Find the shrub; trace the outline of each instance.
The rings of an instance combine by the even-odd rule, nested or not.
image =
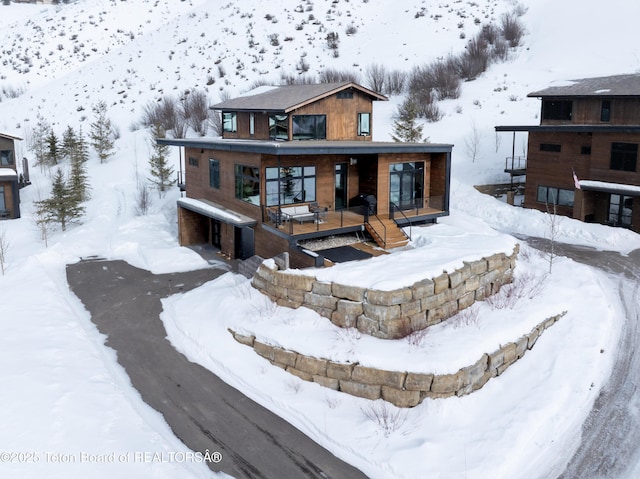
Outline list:
[[[361,410],[365,417],[378,426],[383,433],[385,437],[402,428],[406,422],[408,417],[408,411],[396,407],[380,399],[369,402],[366,406],[361,408]]]
[[[209,113],[209,102],[206,92],[202,90],[193,90],[186,95],[182,103],[182,114],[188,125],[190,127],[201,136],[206,135]]]
[[[457,63],[460,76],[467,81],[473,80],[486,71],[490,62],[491,54],[487,43],[478,36],[469,41],[464,52],[458,58]]]
[[[503,38],[507,41],[512,48],[519,46],[525,31],[524,27],[515,13],[506,13],[502,15],[500,22],[501,24],[501,30]]]
[[[333,69],[334,68],[325,68],[319,75],[319,81],[322,83],[335,83],[339,82],[350,81],[355,83],[359,83],[359,77],[358,73],[354,71]]]
[[[372,90],[378,92],[384,92],[385,88],[385,84],[388,76],[386,67],[381,64],[375,63],[368,66],[365,71],[366,82],[368,87]]]
[[[405,72],[398,70],[393,70],[387,73],[386,86],[384,93],[388,95],[399,95],[404,93],[407,80],[407,75]]]

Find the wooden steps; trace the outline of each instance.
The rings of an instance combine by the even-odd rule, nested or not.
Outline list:
[[[384,249],[388,249],[400,247],[407,245],[409,240],[401,228],[396,224],[394,220],[387,218],[371,217],[369,223],[365,223],[365,228],[379,246]]]

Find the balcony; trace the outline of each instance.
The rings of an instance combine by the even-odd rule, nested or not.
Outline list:
[[[512,176],[522,176],[526,175],[526,168],[527,160],[526,156],[510,156],[505,158],[505,167],[504,171]]]

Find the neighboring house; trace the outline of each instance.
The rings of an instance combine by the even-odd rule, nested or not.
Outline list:
[[[230,257],[244,259],[256,254],[269,258],[286,251],[290,253],[291,264],[299,267],[322,264],[322,257],[305,250],[297,245],[301,240],[367,230],[384,249],[406,244],[407,239],[398,225],[433,222],[440,216],[448,215],[451,154],[452,146],[423,143],[372,142],[373,102],[387,99],[381,95],[351,82],[328,84],[262,87],[244,96],[223,102],[212,107],[222,112],[223,138],[159,139],[158,143],[184,147],[186,197],[178,200],[179,241],[183,245],[210,243]]]
[[[22,138],[0,133],[0,219],[20,218],[19,183],[19,178],[16,167],[15,141],[20,141]]]
[[[638,163],[638,147],[640,143],[640,73],[569,81],[527,95],[542,99],[540,126],[497,126],[495,130],[513,132],[515,141],[515,132],[528,132],[528,151],[526,159],[508,158],[506,171],[514,175],[526,174],[525,198],[524,206],[546,211],[557,204],[557,213],[586,221],[626,227],[640,233],[640,171]]]

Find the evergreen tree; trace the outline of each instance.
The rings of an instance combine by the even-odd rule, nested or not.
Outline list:
[[[101,163],[105,163],[114,153],[113,127],[111,121],[107,116],[107,104],[103,101],[99,101],[93,108],[95,115],[95,121],[91,125],[91,130],[89,136],[91,141],[91,145],[97,153]]]
[[[46,138],[46,146],[45,163],[49,166],[54,166],[58,164],[60,158],[59,141],[52,128],[48,134]]]
[[[168,188],[176,183],[174,176],[174,169],[168,162],[167,157],[170,148],[166,145],[158,144],[157,139],[165,137],[165,133],[163,129],[160,125],[154,125],[152,132],[152,144],[153,152],[149,160],[151,177],[150,180],[157,188],[161,199]]]
[[[30,147],[34,154],[35,158],[35,165],[40,167],[42,171],[47,164],[47,153],[48,149],[46,140],[48,135],[51,130],[51,126],[49,124],[42,116],[38,115],[38,121],[31,137]]]
[[[67,126],[67,128],[63,134],[61,147],[60,148],[60,157],[65,158],[71,159],[72,153],[76,146],[78,139],[75,130],[71,126]]]
[[[35,202],[36,208],[36,215],[42,218],[47,223],[55,222],[60,224],[62,231],[66,231],[66,227],[68,223],[78,218],[84,214],[84,207],[82,207],[65,180],[62,170],[59,167],[53,179],[51,197],[40,201]]]
[[[422,136],[423,126],[417,123],[419,109],[415,100],[409,97],[398,107],[398,111],[394,118],[392,139],[396,142],[419,142],[423,140]]]
[[[82,134],[82,130],[80,130],[79,135],[76,137],[74,146],[70,153],[71,167],[69,181],[69,186],[73,194],[79,203],[89,199],[89,184],[86,164],[88,160],[88,155],[87,146]]]

